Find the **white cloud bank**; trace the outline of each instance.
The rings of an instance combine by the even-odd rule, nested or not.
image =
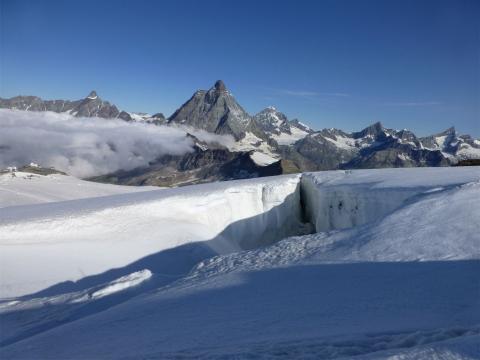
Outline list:
[[[235,148],[235,140],[233,136],[229,135],[221,135],[209,132],[205,130],[197,129],[192,127],[179,124],[174,124],[169,127],[175,128],[195,136],[198,140],[203,142],[220,145],[226,147],[231,150],[231,149]]]
[[[53,167],[78,177],[86,177],[109,173],[121,169],[127,170],[147,164],[163,154],[179,155],[193,150],[193,140],[187,137],[184,130],[170,127],[139,123],[129,123],[116,119],[90,118],[77,118],[67,114],[61,114],[50,112],[35,112],[0,109],[0,169],[9,166],[20,166],[34,162],[46,167]],[[221,137],[192,133],[197,136],[221,143],[226,140]]]

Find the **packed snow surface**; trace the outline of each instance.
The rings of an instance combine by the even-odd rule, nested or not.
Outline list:
[[[4,207],[42,203],[105,196],[109,195],[153,190],[158,188],[148,186],[144,187],[136,187],[105,184],[81,180],[71,176],[57,174],[45,175],[41,175],[24,172],[16,172],[14,173],[0,173],[0,208]]]
[[[0,209],[0,253],[3,301],[0,305],[0,357],[8,359],[133,358],[250,358],[289,359],[293,358],[340,359],[476,359],[480,358],[480,233],[480,168],[468,167],[336,171],[250,180],[104,197]],[[299,221],[311,222],[317,233],[308,234],[308,225]]]

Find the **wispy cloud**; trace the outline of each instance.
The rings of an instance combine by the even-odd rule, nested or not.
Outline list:
[[[292,96],[301,97],[314,97],[319,95],[319,93],[310,91],[296,90],[279,89],[278,92],[283,94]]]
[[[280,89],[275,89],[275,91],[281,94],[290,96],[310,99],[329,98],[336,97],[340,97],[344,98],[346,97],[350,97],[350,94],[339,92],[321,92],[305,90]]]
[[[350,97],[351,95],[346,93],[332,92],[330,93],[320,93],[320,95],[330,96],[337,97]]]
[[[441,105],[441,102],[435,101],[425,101],[419,102],[413,101],[411,102],[388,102],[383,104],[383,105],[388,106],[410,107],[428,106],[432,106]]]

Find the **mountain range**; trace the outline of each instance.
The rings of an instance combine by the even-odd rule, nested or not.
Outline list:
[[[385,128],[379,121],[360,131],[350,133],[334,128],[317,131],[295,119],[289,120],[285,114],[270,106],[253,116],[249,115],[237,101],[222,81],[218,80],[209,90],[199,90],[167,119],[161,112],[153,115],[123,111],[107,101],[102,100],[94,90],[86,98],[74,101],[64,100],[44,100],[35,96],[19,96],[8,99],[0,99],[0,108],[34,111],[50,111],[70,114],[77,117],[98,117],[107,119],[116,118],[131,122],[144,122],[159,126],[172,126],[203,130],[214,134],[229,135],[233,138],[232,145],[227,146],[201,141],[193,136],[195,144],[193,152],[177,156],[163,155],[147,166],[127,171],[122,170],[93,178],[98,181],[134,185],[158,185],[162,186],[181,185],[213,181],[255,177],[297,172],[339,169],[435,166],[451,166],[463,160],[480,159],[480,141],[468,135],[459,135],[452,127],[440,133],[425,137],[418,137],[409,130],[396,130]]]

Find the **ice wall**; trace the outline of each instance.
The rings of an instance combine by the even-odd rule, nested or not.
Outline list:
[[[65,281],[73,281],[134,263],[140,268],[143,260],[169,250],[168,256],[159,256],[157,261],[149,260],[147,268],[154,266],[163,274],[178,275],[189,270],[204,257],[263,246],[289,236],[298,234],[302,225],[299,188],[300,176],[295,175],[194,186],[186,188],[151,191],[45,204],[13,207],[0,209],[0,298],[28,294]],[[184,247],[192,244],[202,244],[198,247]]]
[[[372,189],[371,185],[365,184],[353,186],[343,185],[322,185],[315,177],[306,175],[302,179],[302,198],[305,205],[305,209],[306,217],[314,224],[316,232],[320,232],[348,228],[364,224],[379,219],[398,208],[409,198],[419,192],[413,189]]]
[[[414,200],[418,197],[427,196],[433,192],[441,191],[470,182],[480,181],[480,169],[458,168],[414,168],[412,169],[390,169],[318,172],[303,174],[301,181],[301,197],[307,219],[315,225],[316,232],[326,231],[349,228],[380,219],[409,202]]]
[[[178,210],[177,219],[190,219],[205,226],[215,234],[215,246],[233,246],[236,250],[255,248],[266,245],[292,235],[297,235],[302,227],[302,210],[300,204],[300,175],[295,176],[279,177],[243,182],[231,182],[229,186],[206,193],[199,193],[192,196],[177,198],[171,205]]]
[[[217,207],[214,216],[221,224],[214,224],[218,228],[224,228],[219,235],[228,242],[234,241],[242,249],[251,249],[270,244],[289,236],[296,235],[304,231],[302,221],[302,212],[300,201],[300,177],[295,177],[283,182],[259,184],[251,189],[240,189],[233,188],[225,191],[224,196],[228,205]],[[212,227],[210,217],[208,221]]]

